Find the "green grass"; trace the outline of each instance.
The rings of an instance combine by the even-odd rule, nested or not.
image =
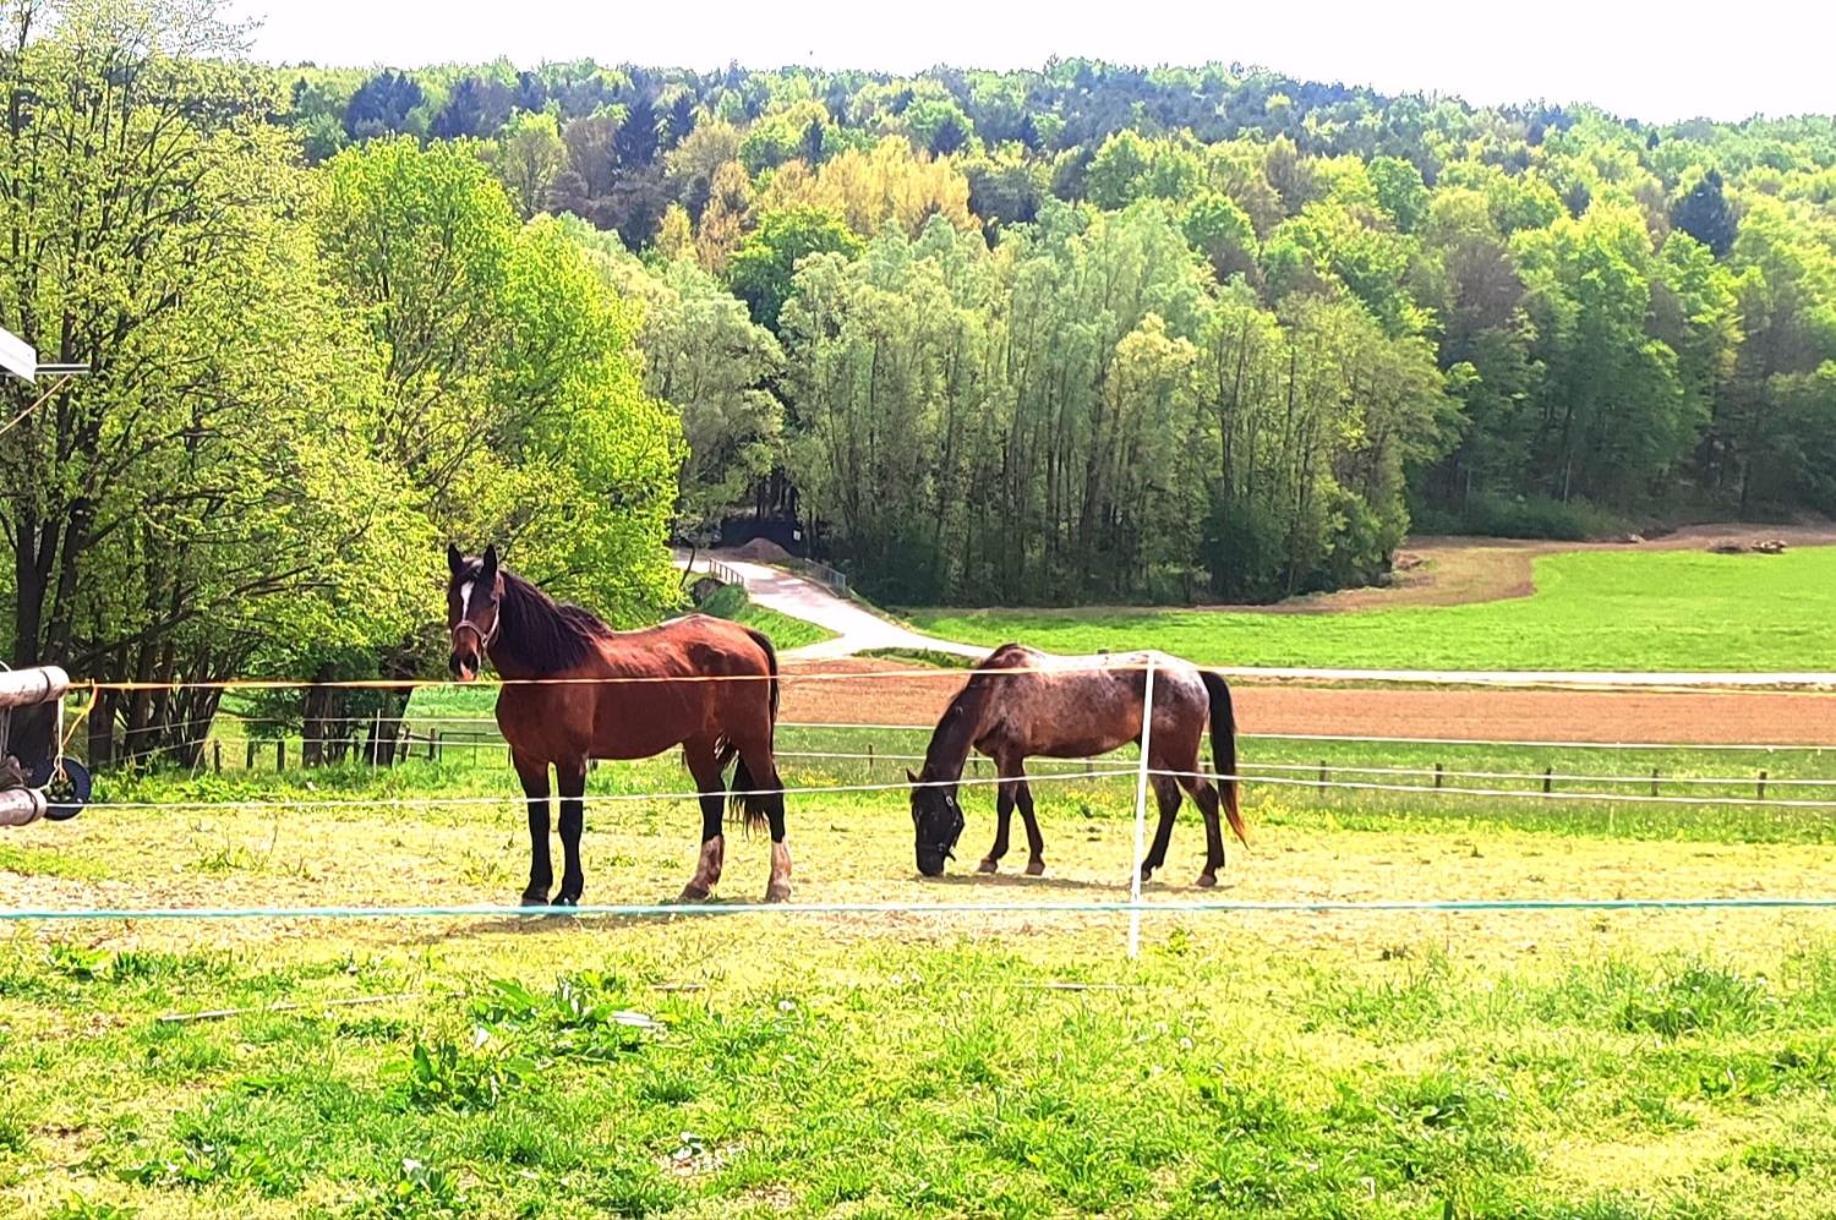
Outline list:
[[[751,602],[744,588],[736,584],[721,588],[699,608],[703,612],[744,624],[764,633],[780,652],[833,638],[835,634],[815,624],[789,616]]]
[[[1729,556],[1679,551],[1624,554],[1597,552],[1543,556],[1534,561],[1536,592],[1527,598],[1449,607],[1418,607],[1326,614],[1175,610],[919,610],[908,615],[916,627],[941,636],[993,646],[1011,639],[1070,654],[1148,646],[1210,664],[1398,668],[1699,670],[1795,671],[1836,669],[1836,547],[1798,549],[1781,556]]]
[[[1827,1108],[1836,1076],[1836,954],[1819,946],[1754,960],[1718,954],[1604,955],[1502,971],[1462,963],[1425,936],[1365,958],[1327,949],[1298,962],[1215,926],[1154,927],[1137,965],[1037,934],[988,944],[953,935],[833,944],[736,920],[711,933],[582,928],[490,935],[435,952],[367,945],[356,955],[294,940],[272,947],[110,950],[20,936],[0,947],[0,1019],[14,1034],[0,1050],[0,1205],[9,1215],[404,1216],[1064,1216],[1823,1216],[1836,1179]],[[175,1025],[161,1014],[263,1006],[285,999],[307,1008]],[[616,1023],[619,1010],[655,1016],[660,1034]],[[316,1000],[396,996],[364,1007],[315,1007]]]
[[[923,1216],[1822,1217],[1836,1193],[1836,915],[1777,913],[1147,917],[1142,959],[1129,962],[1116,916],[1006,913],[960,917],[506,920],[12,926],[0,932],[0,1215],[28,1217]],[[103,799],[219,802],[207,808],[93,808],[74,822],[10,831],[0,850],[0,902],[186,905],[514,901],[527,863],[522,804],[498,746],[376,772],[360,767],[103,779]],[[1824,893],[1836,871],[1836,826],[1825,811],[1631,806],[1254,786],[1246,797],[1256,850],[1232,850],[1223,896],[1255,899]],[[949,878],[914,879],[904,793],[815,792],[789,798],[801,900],[1096,901],[1121,897],[1132,846],[1133,775],[1038,782],[1049,873],[969,875],[992,830],[990,789],[965,789],[969,826]],[[1245,741],[1253,767],[1407,767],[1609,774],[1720,775],[1829,780],[1805,793],[1836,799],[1831,753],[1603,752]],[[588,807],[585,846],[589,902],[649,901],[675,894],[691,869],[698,820],[676,758],[598,767],[588,790],[639,798]],[[782,729],[785,780],[815,788],[897,779],[925,732]],[[1189,806],[1149,899],[1189,897],[1203,841]],[[722,898],[752,899],[765,881],[765,844],[732,834]],[[487,716],[494,691],[484,686],[417,692],[415,716]],[[403,807],[239,808],[235,799],[403,797]],[[199,1022],[160,1019],[219,1008],[258,1010]],[[620,1024],[620,1009],[656,1017],[660,1032]],[[476,793],[481,805],[416,803]]]

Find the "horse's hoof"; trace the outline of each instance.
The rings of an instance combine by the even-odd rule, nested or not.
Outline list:
[[[769,886],[765,896],[765,902],[773,904],[787,902],[791,896],[791,886],[787,883],[776,883]]]
[[[556,896],[553,900],[552,905],[558,907],[577,907],[580,895],[563,893]]]
[[[1218,883],[1216,874],[1211,872],[1205,872],[1198,877],[1194,884],[1200,888],[1214,888]]]
[[[521,907],[544,907],[550,905],[546,892],[526,892],[521,896],[520,903]]]
[[[1155,867],[1144,864],[1140,870],[1140,879],[1143,884],[1147,883],[1151,880]]]
[[[711,891],[708,887],[695,883],[691,883],[684,888],[677,901],[685,903],[698,903],[706,901],[711,896]]]
[[[1043,875],[1045,871],[1045,864],[1043,859],[1037,858],[1030,860],[1025,870],[1025,875],[1035,877]]]
[[[985,874],[992,874],[998,872],[998,862],[992,858],[983,858],[977,866],[977,872]]]

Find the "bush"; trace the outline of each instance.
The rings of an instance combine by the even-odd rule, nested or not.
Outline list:
[[[733,620],[741,619],[750,605],[750,598],[745,588],[737,584],[723,585],[705,598],[697,607],[700,612],[716,617]]]
[[[1566,503],[1542,496],[1475,495],[1462,510],[1428,505],[1417,506],[1412,513],[1417,534],[1466,534],[1507,538],[1571,541],[1582,541],[1624,531],[1625,521],[1614,514],[1579,498]]]

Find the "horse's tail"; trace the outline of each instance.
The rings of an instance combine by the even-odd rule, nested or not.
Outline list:
[[[1236,728],[1231,694],[1223,676],[1208,670],[1201,670],[1200,675],[1209,697],[1214,763],[1219,775],[1224,810],[1236,837],[1247,847],[1248,843],[1245,825],[1240,814],[1239,799],[1239,783],[1236,777]]]
[[[782,801],[781,784],[775,765],[775,727],[780,705],[781,687],[777,656],[771,640],[761,632],[748,628],[747,632],[764,654],[768,674],[769,702],[766,743],[773,756],[772,773],[761,780],[753,776],[742,753],[734,774],[729,805],[730,817],[743,823],[747,832],[767,824],[772,803]],[[739,750],[729,739],[722,746],[718,755],[722,768]]]
[[[774,645],[768,636],[756,630],[748,628],[748,633],[760,647],[764,654],[769,675],[769,712],[772,731],[775,741],[775,725],[778,718],[781,692],[778,660]]]

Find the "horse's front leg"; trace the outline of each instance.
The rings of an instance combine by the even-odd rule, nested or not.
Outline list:
[[[548,764],[546,760],[534,760],[515,754],[513,762],[527,799],[527,813],[531,847],[531,860],[529,880],[520,900],[523,906],[546,906],[552,880],[552,869],[549,840],[550,813]]]
[[[1016,803],[1015,784],[1004,781],[998,785],[997,804],[997,823],[995,837],[990,850],[978,866],[978,871],[987,874],[998,872],[999,862],[1008,851],[1012,814]]]
[[[557,764],[556,769],[560,801],[559,828],[564,854],[564,864],[561,886],[554,899],[555,906],[576,906],[580,900],[584,885],[580,848],[584,817],[584,793],[587,771],[586,761],[582,759]]]

